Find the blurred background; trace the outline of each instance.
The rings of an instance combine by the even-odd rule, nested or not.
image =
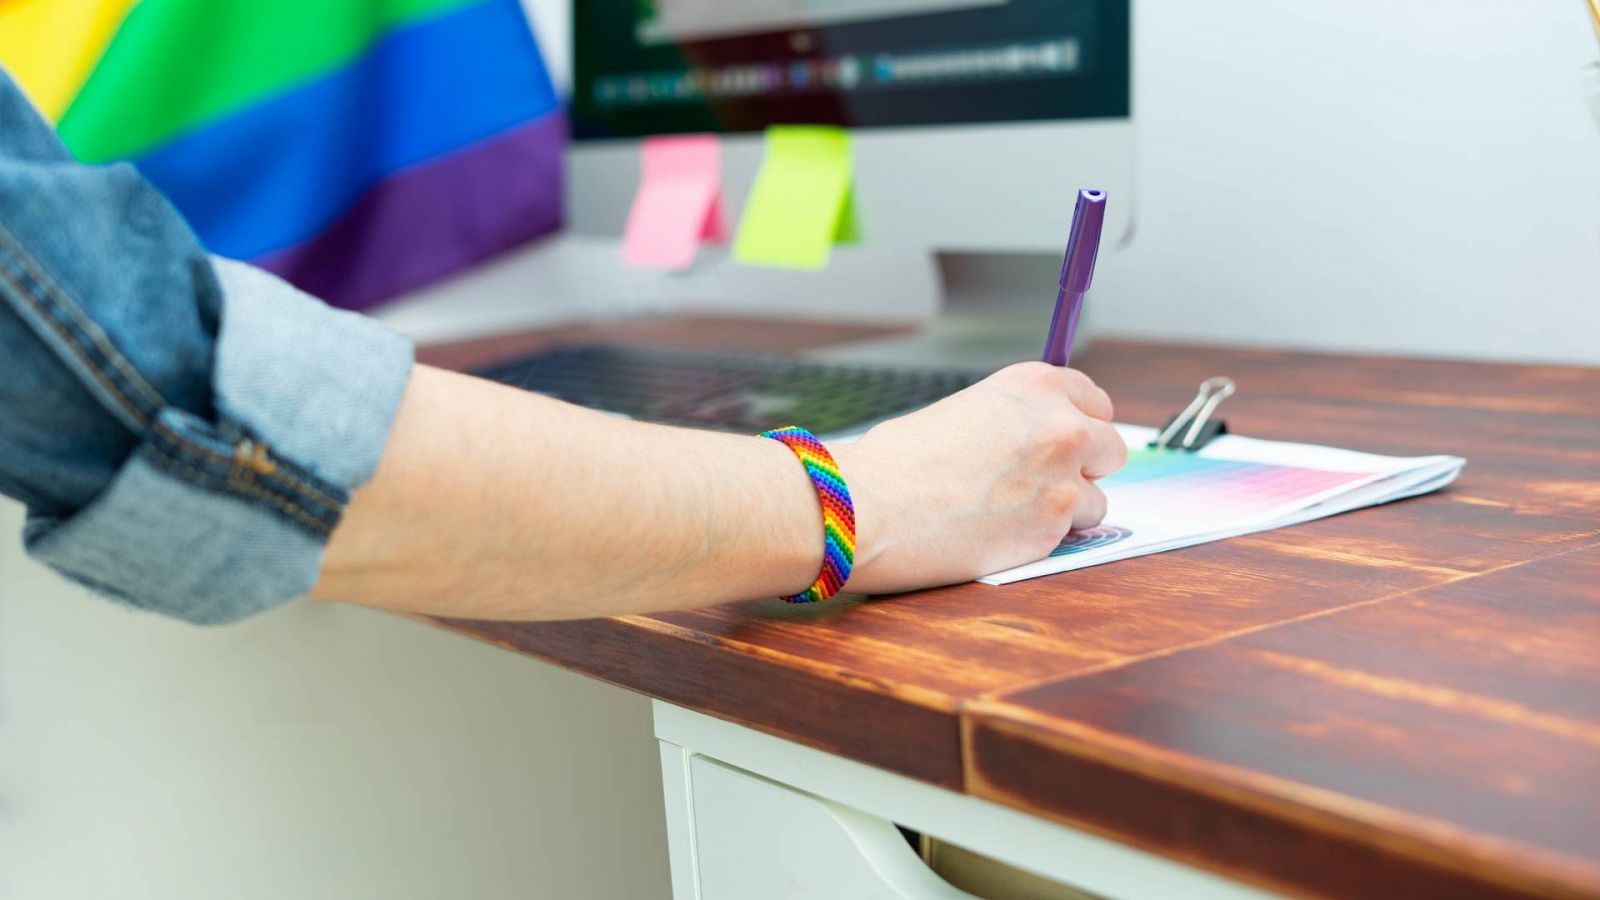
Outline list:
[[[0,897],[35,898],[667,897],[668,879],[655,750],[645,700],[536,662],[367,610],[306,603],[234,627],[205,631],[114,608],[31,564],[12,540],[0,541]],[[1404,0],[1385,3],[1138,0],[1133,26],[1137,204],[1131,244],[1102,257],[1088,323],[1090,333],[1460,357],[1600,364],[1600,134],[1586,107],[1578,72],[1597,52],[1581,1],[1546,0],[1507,4]],[[948,281],[969,293],[1036,295],[1045,316],[1058,257],[949,255],[940,262]],[[475,310],[488,290],[543,268],[511,258],[378,311],[406,331],[427,338],[441,297]],[[571,86],[570,11],[558,0],[526,2],[558,95]],[[559,316],[563,300],[523,283],[531,299],[515,322]],[[0,502],[0,534],[20,530],[21,508]],[[485,327],[516,323],[484,312]]]

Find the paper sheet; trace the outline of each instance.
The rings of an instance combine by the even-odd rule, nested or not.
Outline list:
[[[681,271],[692,267],[699,245],[726,241],[721,212],[721,153],[717,138],[711,134],[648,138],[643,142],[640,186],[632,205],[624,233],[624,262],[631,267]]]
[[[1109,502],[1106,522],[1096,528],[1068,535],[1049,558],[978,579],[986,584],[1002,584],[1295,524],[1435,490],[1453,481],[1466,461],[1453,456],[1389,457],[1319,446],[1223,436],[1198,453],[1146,449],[1156,430],[1119,424],[1118,428],[1131,450],[1126,469],[1100,482]]]
[[[736,260],[745,264],[816,270],[827,266],[833,244],[856,241],[857,227],[853,193],[853,167],[848,133],[841,128],[817,126],[776,126],[767,130],[764,159],[741,221],[733,252]]]

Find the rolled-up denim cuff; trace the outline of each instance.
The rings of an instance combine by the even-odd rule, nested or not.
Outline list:
[[[226,298],[217,349],[215,402],[224,419],[238,423],[270,447],[276,456],[293,460],[323,479],[349,491],[367,482],[374,474],[405,391],[413,361],[413,346],[408,340],[365,316],[332,308],[261,270],[220,257],[213,262]]]
[[[324,541],[266,507],[197,486],[159,466],[143,450],[127,461],[105,492],[65,521],[30,520],[24,535],[31,555],[91,589],[139,608],[202,624],[227,624],[304,595],[318,579]]]
[[[30,519],[25,535],[31,554],[77,581],[136,606],[205,625],[233,621],[304,595],[318,579],[325,543],[352,493],[375,474],[408,381],[414,353],[410,343],[373,320],[329,307],[264,272],[226,260],[213,261],[224,295],[213,382],[217,421],[205,421],[174,407],[161,411],[141,443],[104,492],[66,519]]]

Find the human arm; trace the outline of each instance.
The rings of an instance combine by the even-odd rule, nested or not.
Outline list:
[[[446,616],[507,619],[569,618],[651,611],[797,593],[815,578],[822,554],[820,515],[814,489],[789,449],[771,440],[678,429],[623,420],[465,376],[417,367],[376,476],[356,496],[330,543],[316,596]],[[1094,525],[1104,513],[1104,498],[1091,481],[1120,467],[1126,449],[1110,426],[1110,400],[1082,374],[1035,363],[1009,369],[926,410],[882,424],[859,441],[830,447],[855,498],[859,533],[857,563],[847,590],[882,593],[963,580],[1043,556],[1073,524]]]

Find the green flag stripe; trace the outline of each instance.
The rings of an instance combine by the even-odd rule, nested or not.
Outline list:
[[[467,6],[481,0],[145,0],[136,4],[58,126],[64,141],[87,163],[134,157],[188,130],[353,60],[386,31],[413,21]]]

